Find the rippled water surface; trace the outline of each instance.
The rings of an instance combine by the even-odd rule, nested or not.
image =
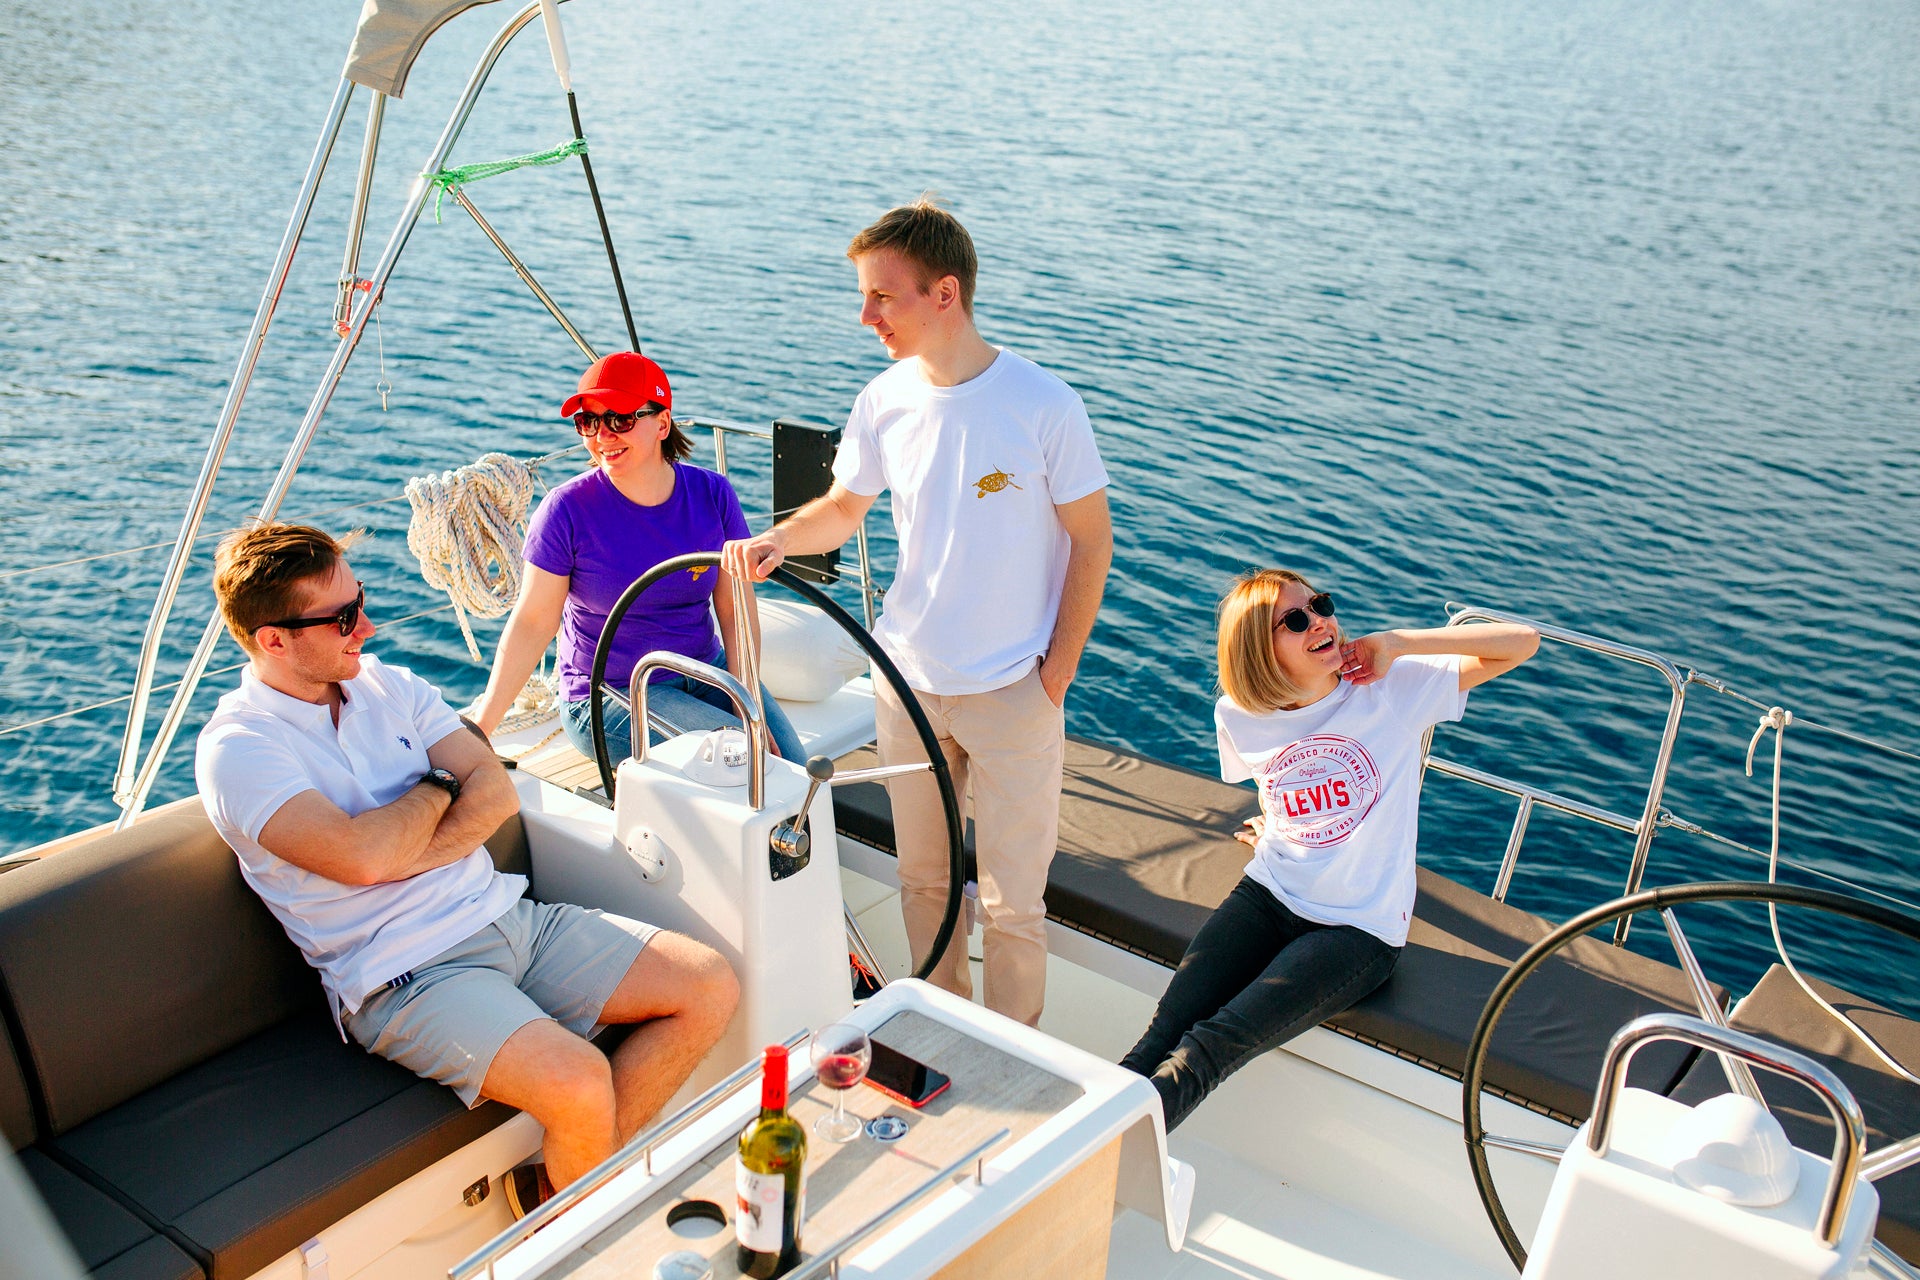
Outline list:
[[[1073,730],[1210,769],[1210,606],[1238,570],[1262,562],[1296,565],[1339,594],[1349,627],[1438,623],[1445,600],[1486,604],[1654,649],[1812,719],[1915,747],[1920,550],[1920,11],[1908,4],[1459,0],[1178,7],[1040,0],[955,6],[575,3],[565,6],[588,132],[645,344],[674,374],[682,407],[720,417],[837,420],[885,356],[859,327],[845,240],[883,207],[937,188],[981,247],[981,328],[1067,377],[1088,401],[1114,481],[1118,566],[1069,710]],[[171,540],[350,35],[358,1],[0,4],[0,574],[0,729],[126,694],[164,549],[22,576],[17,569]],[[420,226],[285,509],[380,535],[356,558],[383,621],[434,607],[404,545],[404,502],[337,512],[494,448],[531,456],[567,442],[551,413],[579,361],[465,216]],[[1438,750],[1637,814],[1665,700],[1658,676],[1558,651],[1483,694]],[[1920,766],[1796,728],[1789,736],[1782,848],[1791,859],[1915,901]],[[356,103],[214,501],[213,530],[255,508],[323,365],[362,104]],[[0,851],[103,820],[125,709],[121,702],[0,738]],[[598,344],[621,346],[621,326],[577,166],[492,179],[471,194]],[[1740,842],[1765,845],[1767,787],[1739,770],[1755,712],[1696,688],[1668,806]],[[429,49],[390,115],[368,245],[370,263],[474,59],[506,12],[495,4],[454,21]],[[569,134],[538,26],[509,51],[454,157],[464,163],[546,149]],[[1536,817],[1513,899],[1558,917],[1618,890],[1630,842]],[[1439,778],[1429,784],[1423,859],[1474,884],[1490,884],[1512,808]],[[484,684],[445,613],[390,627],[380,643],[464,700]],[[1910,972],[1912,953],[1818,923],[1792,932],[1837,977]],[[1669,831],[1654,844],[1649,883],[1763,872],[1751,855]],[[1736,971],[1765,961],[1757,920],[1702,915],[1703,928]],[[210,604],[203,553],[168,639],[176,672]],[[735,448],[750,507],[766,508],[765,453]],[[230,673],[194,703],[193,731]],[[191,788],[180,766],[156,797]]]

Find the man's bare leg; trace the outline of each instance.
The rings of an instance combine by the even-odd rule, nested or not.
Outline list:
[[[481,1094],[528,1112],[545,1128],[544,1150],[549,1179],[557,1190],[610,1156],[617,1144],[616,1099],[612,1072],[607,1057],[591,1044],[550,1020],[540,1019],[520,1027],[497,1052],[483,1082]]]
[[[726,1029],[739,1000],[738,980],[724,959],[714,950],[685,936],[664,931],[653,936],[608,1001],[601,1014],[602,1023],[640,1023],[612,1055],[611,1076],[619,1143],[634,1137],[685,1082]]]

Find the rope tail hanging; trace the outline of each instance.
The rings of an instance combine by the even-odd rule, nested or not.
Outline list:
[[[1866,1049],[1899,1077],[1911,1084],[1920,1084],[1920,1078],[1893,1057],[1875,1038],[1816,991],[1788,954],[1780,930],[1777,906],[1768,902],[1768,911],[1773,940],[1783,966],[1808,998],[1833,1018]],[[1760,717],[1747,751],[1745,770],[1748,777],[1752,777],[1755,754],[1765,735],[1771,730],[1775,736],[1774,741],[1768,882],[1777,884],[1780,838],[1780,819],[1784,738],[1786,730],[1794,721],[1793,712],[1773,705]]]
[[[404,491],[413,511],[406,539],[428,585],[449,595],[473,662],[484,662],[467,615],[491,618],[506,614],[520,594],[525,525],[534,490],[534,477],[525,463],[495,451],[462,468],[409,480]]]

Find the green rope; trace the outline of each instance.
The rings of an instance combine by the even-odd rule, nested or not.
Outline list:
[[[443,169],[429,176],[430,183],[440,189],[435,199],[435,221],[440,223],[442,202],[445,196],[464,185],[526,167],[551,165],[587,151],[585,138],[577,138],[559,146],[542,152],[499,161],[485,162]]]

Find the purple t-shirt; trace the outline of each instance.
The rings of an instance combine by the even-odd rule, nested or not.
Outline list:
[[[728,480],[714,472],[682,463],[675,465],[675,486],[667,502],[651,508],[625,498],[598,467],[560,484],[548,493],[532,518],[524,546],[524,559],[544,571],[570,579],[559,638],[559,668],[562,698],[572,702],[588,696],[594,651],[612,606],[632,582],[660,562],[686,553],[719,551],[726,540],[750,536],[738,497]],[[703,567],[675,574],[651,586],[627,613],[610,654],[605,678],[612,687],[625,691],[637,661],[648,652],[663,650],[714,663],[723,650],[709,607],[719,574],[717,568]]]

